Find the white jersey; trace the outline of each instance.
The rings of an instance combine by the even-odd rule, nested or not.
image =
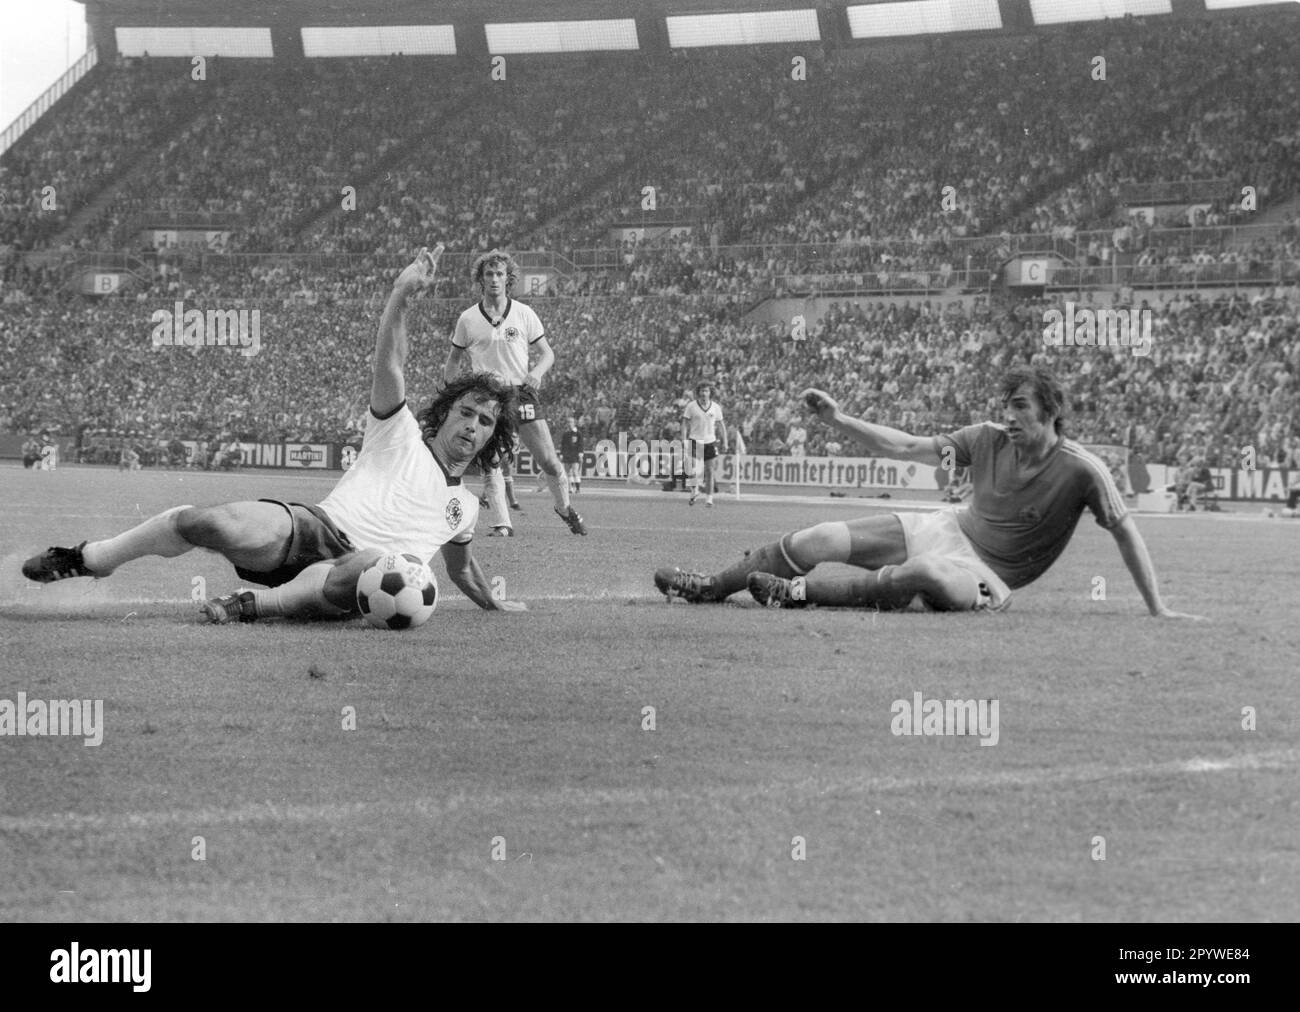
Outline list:
[[[688,424],[688,438],[704,444],[716,442],[716,426],[723,421],[723,412],[717,401],[712,401],[708,409],[704,409],[697,400],[692,400],[686,405],[682,417]]]
[[[497,321],[489,317],[481,302],[463,312],[458,319],[452,341],[455,347],[468,351],[474,371],[487,371],[495,374],[506,383],[517,386],[524,383],[529,372],[529,347],[545,336],[544,328],[536,313],[526,305],[507,299],[506,313]]]
[[[422,439],[420,426],[405,403],[387,418],[369,417],[360,454],[329,495],[319,505],[342,532],[347,534],[356,548],[410,553],[429,561],[446,542],[465,543],[471,540],[479,508],[478,498],[463,486],[459,477],[449,478]]]

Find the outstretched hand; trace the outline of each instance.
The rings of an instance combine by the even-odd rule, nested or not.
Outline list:
[[[823,421],[829,423],[839,410],[839,405],[830,395],[823,391],[814,388],[810,388],[803,391],[801,396],[808,409],[813,412]]]
[[[1153,613],[1153,617],[1169,619],[1179,619],[1195,621],[1207,621],[1205,616],[1179,612],[1164,607],[1160,611]]]
[[[422,294],[432,283],[436,274],[438,262],[445,248],[442,243],[438,243],[431,251],[428,247],[421,247],[417,253],[415,260],[400,273],[395,283],[395,288],[407,294]]]
[[[514,601],[501,600],[495,602],[497,610],[516,612],[528,611],[527,603]]]

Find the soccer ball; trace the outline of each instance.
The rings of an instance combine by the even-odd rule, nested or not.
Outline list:
[[[427,622],[435,610],[437,598],[437,586],[429,566],[413,554],[386,554],[363,571],[357,582],[356,597],[362,615],[371,626],[383,629],[404,629],[418,627]]]

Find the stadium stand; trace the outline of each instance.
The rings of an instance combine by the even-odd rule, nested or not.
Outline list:
[[[1236,202],[1247,183],[1269,209],[1300,196],[1300,36],[1264,18],[1138,21],[839,52],[796,82],[768,55],[596,57],[530,64],[529,74],[487,95],[451,64],[405,57],[314,61],[213,61],[205,88],[188,79],[185,60],[119,59],[99,65],[0,161],[0,323],[7,368],[0,382],[0,411],[13,433],[47,428],[112,455],[126,439],[161,447],[174,438],[345,441],[357,435],[378,301],[405,253],[436,237],[448,243],[447,272],[417,314],[422,343],[409,385],[422,394],[432,391],[456,314],[473,296],[463,272],[471,252],[497,245],[544,252],[558,266],[534,301],[561,356],[548,397],[595,438],[620,429],[648,436],[673,433],[683,391],[709,376],[752,452],[783,452],[798,388],[819,383],[844,391],[848,410],[912,430],[942,429],[989,416],[983,393],[1007,364],[1045,359],[1041,320],[1060,295],[1007,293],[992,278],[1013,253],[1050,247],[1066,258],[1060,279],[1104,305],[1126,301],[1154,312],[1153,354],[1083,356],[1072,375],[1074,432],[1172,464],[1188,452],[1218,467],[1246,444],[1288,468],[1300,465],[1295,378],[1300,368],[1300,214],[1283,212],[1261,228]],[[187,307],[259,310],[263,351],[153,347],[151,315],[178,300]],[[1127,186],[1192,179],[1229,181],[1216,198],[1175,223],[1128,221],[1121,201]],[[112,297],[78,295],[70,281],[92,253],[133,257],[133,277]],[[800,342],[755,309],[772,297],[835,299]],[[200,222],[230,238],[210,249],[158,249],[141,244],[141,228]],[[1074,64],[1079,75],[1048,90],[1041,68]],[[1106,52],[1107,81],[1090,77],[1085,53]],[[40,210],[45,185],[59,191],[58,211]],[[823,452],[825,432],[809,432],[807,453]],[[631,242],[611,239],[614,225],[639,233]],[[356,210],[341,206],[346,186],[356,188]]]

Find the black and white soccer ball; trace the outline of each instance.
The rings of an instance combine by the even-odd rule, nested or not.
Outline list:
[[[365,620],[376,628],[398,630],[418,627],[426,623],[434,612],[438,596],[436,582],[428,565],[416,556],[404,553],[384,555],[363,571],[358,579],[356,593],[358,606]]]

